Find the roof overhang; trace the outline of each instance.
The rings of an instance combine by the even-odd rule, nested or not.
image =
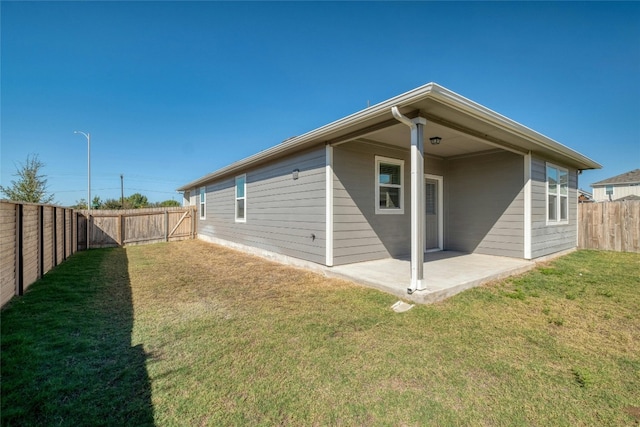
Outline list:
[[[299,136],[291,138],[277,145],[211,173],[180,187],[178,191],[188,190],[218,178],[239,172],[247,168],[320,144],[340,144],[395,127],[399,133],[403,127],[398,125],[391,112],[391,107],[397,106],[402,114],[412,117],[420,116],[435,124],[441,129],[445,128],[476,141],[481,141],[485,144],[522,154],[533,153],[580,170],[599,169],[601,165],[585,156],[543,135],[435,83],[429,83]]]

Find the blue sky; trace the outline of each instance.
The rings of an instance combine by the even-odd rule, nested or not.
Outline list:
[[[104,199],[120,197],[120,173],[124,174],[125,196],[140,191],[152,201],[181,200],[175,188],[223,166],[366,107],[432,81],[499,112],[594,159],[605,167],[599,171],[584,171],[579,187],[640,167],[640,3],[372,2],[283,2],[1,2],[1,183],[8,186],[19,164],[31,153],[39,155],[57,203],[69,205],[86,196],[86,139],[72,131],[91,132],[92,194]]]

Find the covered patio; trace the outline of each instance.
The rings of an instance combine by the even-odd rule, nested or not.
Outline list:
[[[356,263],[328,268],[324,271],[328,275],[342,278],[395,295],[403,299],[422,304],[431,303],[443,300],[467,289],[507,277],[523,273],[535,267],[536,262],[513,258],[472,253],[465,253],[453,251],[442,251],[425,254],[424,271],[424,290],[408,294],[407,290],[411,283],[410,258],[394,259],[390,258]]]

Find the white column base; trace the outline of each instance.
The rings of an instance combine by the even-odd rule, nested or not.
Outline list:
[[[422,291],[426,290],[426,285],[424,280],[422,279],[412,279],[411,283],[411,287],[407,289],[407,294],[411,294],[417,291]]]

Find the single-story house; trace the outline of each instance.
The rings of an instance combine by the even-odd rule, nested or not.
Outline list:
[[[435,83],[429,83],[272,147],[183,185],[177,190],[184,192],[186,203],[198,205],[198,237],[205,240],[268,251],[328,266],[394,257],[411,257],[411,281],[409,292],[424,289],[424,252],[450,250],[518,258],[530,260],[575,248],[577,244],[578,176],[582,170],[601,168],[595,161],[543,135]]]
[[[592,184],[594,200],[598,202],[618,200],[633,200],[633,196],[640,197],[640,169],[636,169]]]

